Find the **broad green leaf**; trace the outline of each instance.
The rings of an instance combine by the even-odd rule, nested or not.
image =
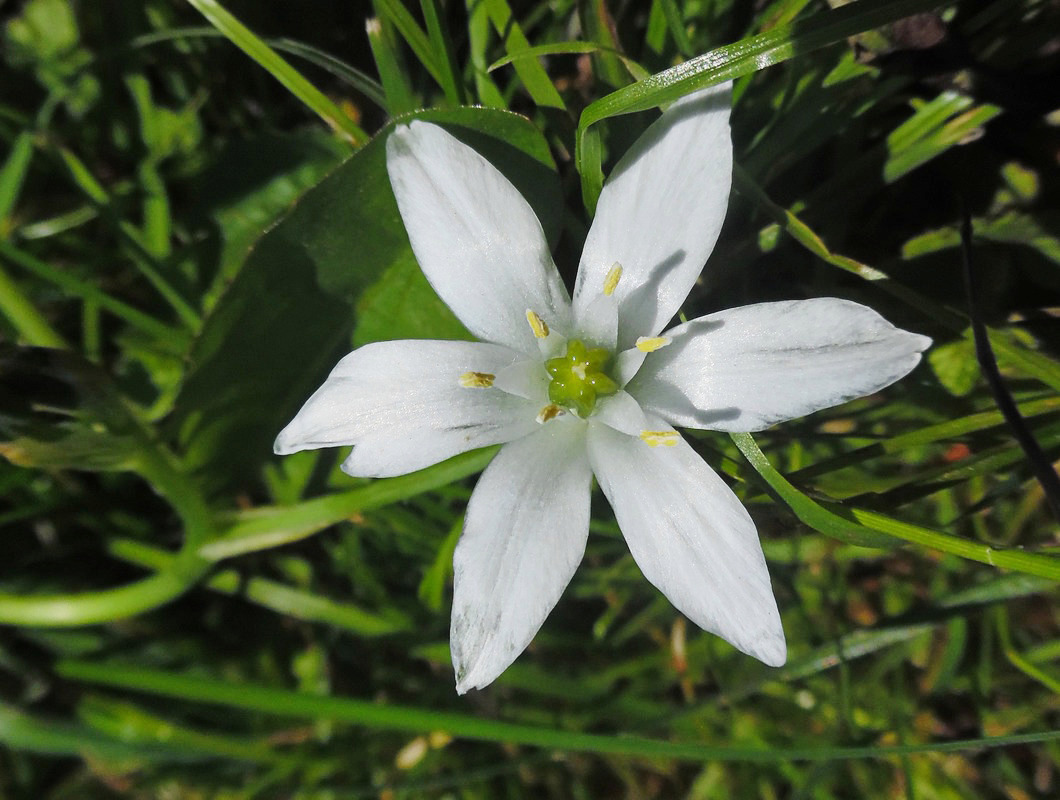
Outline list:
[[[172,423],[192,466],[221,484],[238,479],[269,455],[272,440],[344,352],[353,318],[352,310],[368,287],[388,276],[362,307],[368,314],[368,331],[397,303],[412,315],[405,323],[407,330],[457,332],[452,319],[436,299],[415,309],[403,303],[395,286],[415,263],[385,169],[385,143],[388,127],[324,180],[304,194],[288,215],[260,239],[217,303],[190,355],[191,373],[176,402]],[[491,160],[527,198],[551,239],[558,235],[562,200],[549,149],[541,134],[524,118],[508,112],[476,108],[422,112],[414,116],[440,124]],[[423,312],[432,307],[440,313],[434,322]]]
[[[455,339],[474,340],[474,338],[435,293],[413,258],[407,258],[396,262],[386,270],[378,282],[364,292],[356,305],[357,321],[352,337],[355,348],[374,341],[406,339]]]

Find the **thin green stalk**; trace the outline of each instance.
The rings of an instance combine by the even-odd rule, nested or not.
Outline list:
[[[366,21],[365,28],[376,69],[380,77],[384,92],[387,112],[392,116],[397,116],[414,111],[419,107],[417,98],[409,84],[390,32],[383,24],[390,25],[389,21],[379,17],[373,17]]]
[[[256,576],[247,578],[233,568],[212,574],[204,583],[206,588],[227,595],[239,595],[256,604],[295,619],[332,625],[362,636],[379,636],[412,629],[412,621],[395,610],[391,610],[385,617],[367,611],[348,603],[341,603],[308,591],[294,588],[273,580]],[[171,569],[176,556],[163,549],[126,539],[115,539],[107,546],[112,555],[140,566],[160,571]]]
[[[987,737],[957,741],[864,747],[819,745],[791,748],[763,747],[736,747],[689,742],[676,742],[631,735],[603,735],[508,722],[469,715],[341,697],[315,695],[240,682],[234,683],[112,663],[63,660],[56,665],[57,673],[69,679],[172,698],[287,717],[343,722],[373,729],[422,733],[441,730],[460,738],[554,749],[647,758],[662,758],[696,762],[713,761],[768,763],[888,758],[893,756],[962,751],[1060,740],[1060,730],[999,737]]]
[[[844,541],[851,541],[851,536],[883,535],[993,566],[1060,581],[1060,559],[1049,556],[1010,549],[999,549],[894,519],[878,512],[836,505],[830,509],[815,502],[792,486],[769,462],[751,435],[743,433],[729,435],[754,469],[801,520],[822,533],[835,536]]]
[[[444,84],[441,67],[437,64],[434,51],[428,36],[419,26],[407,8],[398,0],[372,0],[378,15],[390,22],[409,46],[415,56],[439,86]]]
[[[165,604],[182,594],[195,583],[209,566],[209,562],[202,561],[200,569],[191,568],[186,571],[173,570],[157,574],[122,587],[97,591],[49,595],[22,595],[0,594],[0,624],[38,627],[73,627],[97,624],[130,617]]]
[[[74,182],[98,207],[106,219],[112,221],[121,235],[131,246],[134,251],[134,263],[147,280],[175,311],[180,319],[190,330],[197,331],[201,325],[201,316],[164,277],[159,270],[159,262],[141,232],[134,226],[114,213],[110,196],[79,157],[67,148],[61,147],[58,151]]]
[[[63,348],[67,346],[64,340],[12,279],[0,268],[0,312],[11,324],[25,342],[31,345],[44,347]]]
[[[775,27],[763,33],[714,50],[616,91],[592,103],[581,112],[576,137],[580,140],[592,126],[607,118],[663,106],[693,91],[746,75],[897,20],[942,5],[940,0],[864,0],[815,14],[804,21]],[[579,175],[593,175],[600,168],[599,164],[577,161]],[[594,195],[592,187],[582,193]],[[584,151],[583,156],[594,154]]]
[[[465,101],[464,90],[450,38],[443,25],[440,12],[436,0],[421,0],[420,4],[431,45],[435,53],[436,61],[440,69],[441,85],[449,103],[455,106],[463,105]]]
[[[182,546],[170,568],[124,586],[96,591],[47,595],[0,594],[0,624],[48,627],[71,627],[95,624],[131,617],[165,604],[193,587],[211,567],[212,563],[198,556],[198,550],[205,541],[215,536],[212,513],[195,481],[185,473],[176,458],[155,439],[152,431],[114,395],[108,412],[121,419],[139,444],[134,470],[157,492],[171,504],[183,523],[184,535]]]
[[[362,146],[370,140],[369,135],[363,130],[326,96],[260,38],[246,27],[214,0],[187,0],[197,10],[231,42],[267,71],[327,124],[356,146]]]
[[[996,627],[1001,645],[1007,659],[1019,670],[1034,680],[1040,683],[1055,694],[1060,694],[1060,679],[1050,674],[1036,664],[1028,660],[1016,650],[1011,638],[1008,610],[1004,607],[1000,607],[995,610]]]
[[[375,480],[366,486],[305,501],[291,506],[259,507],[239,515],[224,535],[204,545],[199,554],[211,560],[218,560],[302,540],[330,526],[348,519],[355,514],[405,499],[449,484],[483,469],[496,452],[495,446],[463,454],[431,467],[406,475]]]
[[[38,277],[59,287],[69,294],[95,304],[131,325],[154,337],[169,341],[184,334],[123,302],[114,298],[93,284],[79,279],[32,256],[8,242],[0,240],[0,256],[19,266]]]
[[[538,106],[566,109],[564,102],[544,67],[534,59],[515,59],[512,64],[525,89]],[[494,28],[503,40],[506,52],[513,56],[529,49],[531,45],[506,0],[481,0],[486,8]]]
[[[12,224],[9,218],[15,207],[26,177],[33,154],[33,132],[24,131],[16,138],[7,158],[0,169],[0,238],[6,238],[10,231]]]

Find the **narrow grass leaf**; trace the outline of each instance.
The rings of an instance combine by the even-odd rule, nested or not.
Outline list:
[[[364,145],[370,137],[355,122],[266,43],[214,0],[187,0],[198,11],[230,41],[268,72],[328,125],[356,146]]]

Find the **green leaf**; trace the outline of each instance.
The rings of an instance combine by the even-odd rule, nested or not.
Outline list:
[[[455,549],[463,528],[463,519],[461,516],[456,522],[439,548],[433,561],[426,571],[419,585],[417,593],[419,598],[427,608],[436,613],[442,610],[444,590],[453,573],[453,557]]]
[[[963,397],[969,394],[975,386],[979,376],[979,368],[975,355],[974,345],[968,338],[934,346],[928,354],[927,360],[939,381],[953,396]]]
[[[972,99],[947,90],[933,100],[920,107],[911,118],[900,125],[887,137],[888,157],[883,169],[884,180],[889,183],[894,181],[956,146],[982,134],[981,126],[1002,112],[1000,108],[989,104],[972,107]]]
[[[581,149],[580,141],[591,126],[607,118],[666,105],[694,91],[743,76],[839,41],[856,34],[940,5],[939,0],[884,0],[880,2],[862,1],[812,15],[804,21],[777,26],[762,33],[711,51],[620,89],[590,104],[581,113],[577,134],[578,172],[583,176],[593,176],[600,168],[599,163],[585,160],[598,157],[599,152]],[[583,195],[593,197],[592,188],[583,191]]]
[[[265,42],[258,37],[215,0],[188,0],[202,15],[234,44],[262,67],[332,128],[355,145],[360,146],[368,140],[367,134],[346,114]]]
[[[396,262],[388,268],[378,282],[363,293],[356,307],[357,319],[353,339],[354,346],[359,347],[370,342],[403,339],[450,339],[471,340],[475,338],[440,299],[429,284],[415,260],[411,257]]]
[[[437,298],[414,310],[397,298],[395,285],[410,281],[422,299],[429,288],[408,275],[414,260],[386,173],[385,142],[389,127],[324,180],[304,194],[288,215],[259,240],[208,318],[190,356],[191,372],[177,400],[171,423],[186,450],[190,465],[220,484],[239,479],[269,455],[273,438],[334,365],[350,335],[351,309],[368,287],[383,279],[361,306],[369,317],[359,333],[364,342],[380,331],[380,318],[396,305],[403,306],[405,331],[461,333]],[[528,199],[549,238],[558,237],[562,198],[549,148],[539,131],[520,115],[491,109],[462,108],[445,111],[424,111],[413,116],[438,123],[491,160]]]
[[[844,747],[804,743],[796,747],[720,745],[653,739],[641,736],[586,733],[557,727],[522,724],[479,716],[369,700],[309,694],[243,682],[239,683],[113,663],[64,660],[55,665],[58,673],[70,679],[233,709],[245,709],[282,717],[330,719],[377,730],[389,730],[422,733],[440,729],[460,738],[517,744],[533,747],[637,757],[697,761],[723,760],[768,763],[792,760],[823,760],[873,758],[915,753],[946,752],[1060,739],[1060,729],[1038,733],[908,745]]]

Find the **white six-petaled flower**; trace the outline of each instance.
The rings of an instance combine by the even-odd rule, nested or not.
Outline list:
[[[491,683],[526,647],[558,600],[583,556],[589,526],[591,482],[595,474],[641,572],[690,620],[771,666],[785,663],[786,643],[755,526],[736,496],[672,427],[750,432],[881,389],[911,371],[930,340],[896,328],[866,306],[834,298],[756,304],[704,316],[662,332],[688,294],[717,239],[725,214],[731,181],[730,88],[724,85],[689,96],[666,111],[619,162],[602,191],[570,298],[551,258],[539,221],[523,197],[491,163],[436,125],[418,121],[394,129],[387,143],[387,166],[397,203],[420,267],[440,297],[481,341],[394,341],[369,344],[345,356],[276,440],[277,454],[327,446],[354,445],[342,468],[353,476],[384,477],[411,472],[473,448],[504,444],[475,486],[455,555],[451,647],[459,693]]]

